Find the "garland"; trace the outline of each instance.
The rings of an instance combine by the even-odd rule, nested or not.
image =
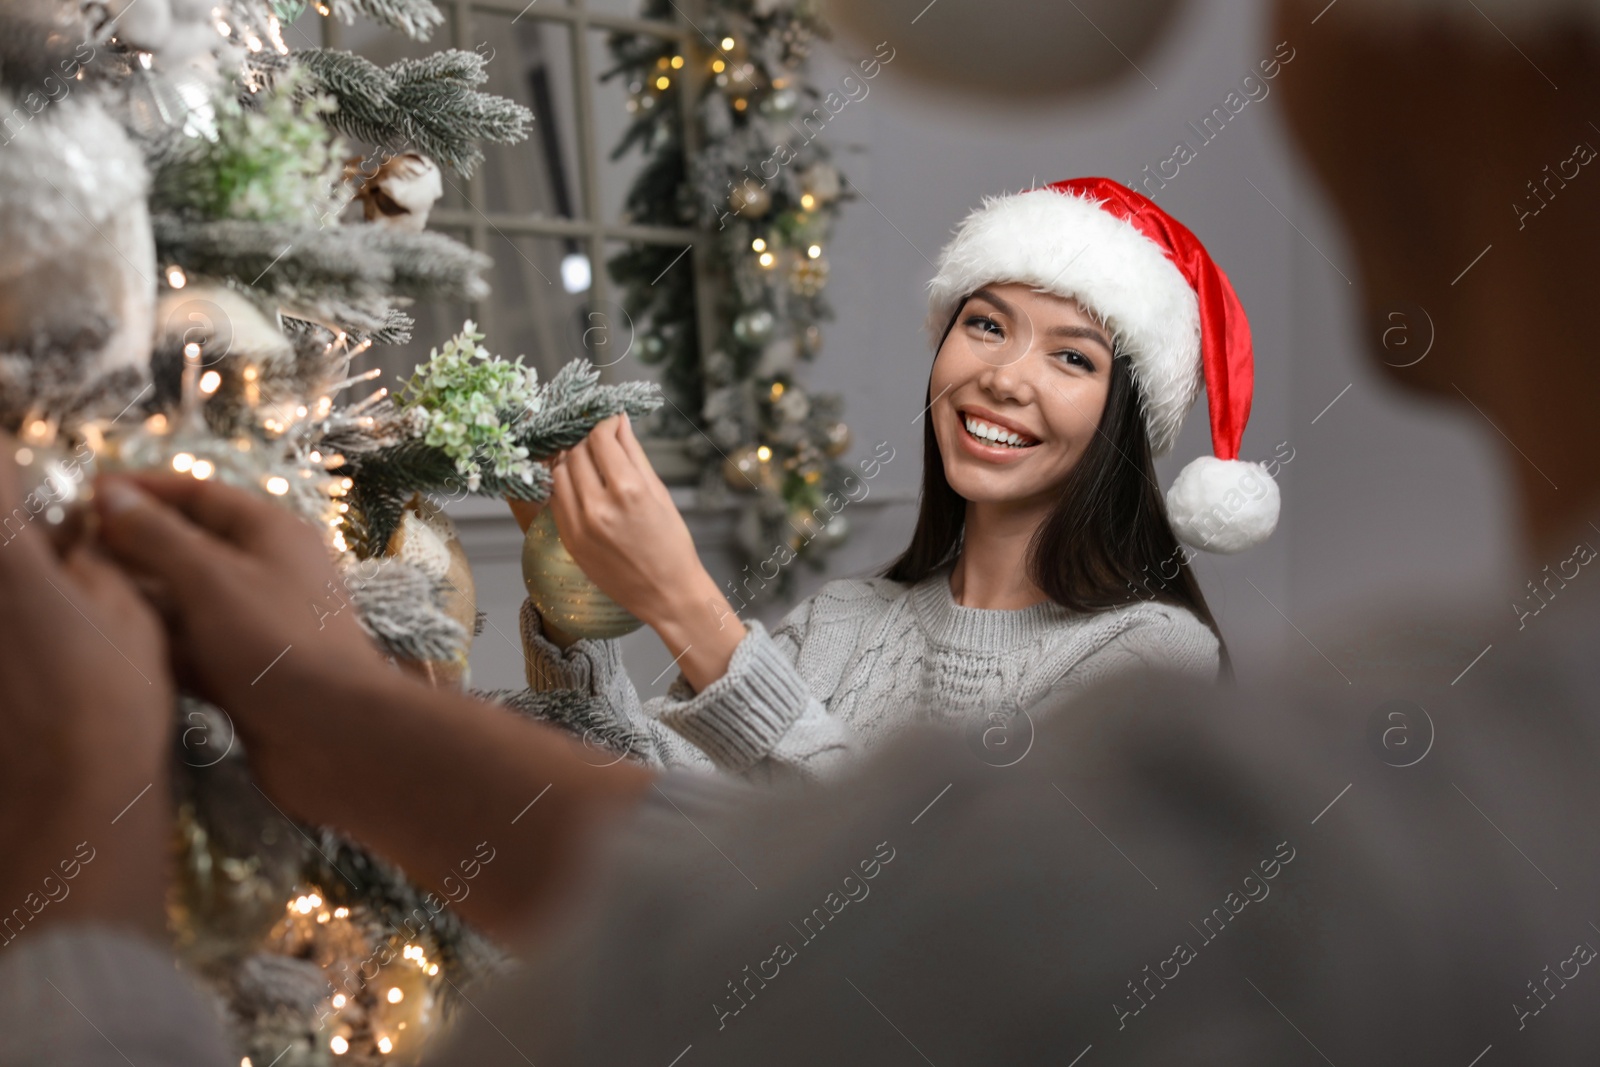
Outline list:
[[[647,156],[625,202],[632,223],[699,227],[711,236],[695,248],[701,279],[715,291],[714,335],[703,339],[696,319],[695,274],[675,246],[637,243],[607,263],[630,317],[651,325],[640,346],[644,361],[661,365],[662,388],[672,404],[658,413],[655,431],[681,439],[702,465],[700,488],[707,503],[738,503],[737,545],[748,562],[769,558],[778,545],[819,568],[826,551],[843,540],[848,530],[836,506],[848,469],[837,460],[851,444],[838,395],[810,393],[796,376],[800,363],[814,359],[822,344],[821,324],[833,316],[823,293],[830,270],[825,249],[842,200],[843,179],[813,130],[831,114],[803,74],[809,43],[826,33],[809,1],[712,0],[694,22],[707,43],[682,54],[675,42],[640,34],[616,33],[608,42],[618,64],[602,77],[626,77],[632,121],[612,156],[640,147]],[[699,145],[691,162],[684,146],[684,80],[697,74],[702,90],[693,118]],[[643,18],[674,19],[671,0],[645,0]],[[791,573],[785,570],[775,589],[785,589]]]

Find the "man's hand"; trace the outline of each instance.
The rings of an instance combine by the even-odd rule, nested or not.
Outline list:
[[[41,924],[69,916],[130,922],[156,933],[163,928],[170,808],[166,769],[174,715],[174,693],[160,621],[129,580],[94,548],[80,542],[60,559],[21,501],[12,439],[0,438],[0,505],[5,521],[0,538],[0,683],[5,689],[0,705],[0,856],[0,914],[21,906]]]
[[[231,715],[247,742],[258,750],[275,743],[285,701],[299,700],[307,689],[389,672],[388,664],[360,626],[351,599],[318,531],[282,507],[239,488],[178,476],[152,474],[102,479],[97,497],[102,518],[101,539],[120,564],[143,579],[167,612],[176,662],[185,683]]]

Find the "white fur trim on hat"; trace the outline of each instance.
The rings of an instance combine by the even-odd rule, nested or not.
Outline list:
[[[1261,464],[1237,460],[1222,460],[1209,455],[1196,458],[1183,468],[1166,495],[1169,521],[1180,540],[1198,549],[1223,554],[1239,552],[1265,540],[1276,528],[1280,507],[1280,492],[1274,479]]]
[[[1198,302],[1195,291],[1161,248],[1130,223],[1100,208],[1097,201],[1045,187],[987,200],[964,221],[942,253],[930,289],[929,329],[937,345],[950,319],[965,298],[985,285],[1012,282],[1029,284],[1050,293],[1076,299],[1110,328],[1119,352],[1127,354],[1145,403],[1146,425],[1153,452],[1157,457],[1170,451],[1203,383]]]

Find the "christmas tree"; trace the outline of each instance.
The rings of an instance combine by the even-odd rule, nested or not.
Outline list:
[[[248,0],[6,0],[0,3],[0,297],[0,427],[14,435],[30,492],[6,524],[38,522],[63,541],[78,536],[94,471],[162,469],[250,488],[320,525],[343,580],[313,612],[353,611],[395,663],[440,685],[466,685],[467,650],[478,623],[470,571],[439,499],[473,493],[541,501],[550,490],[548,459],[612,413],[647,414],[660,402],[654,385],[600,385],[595,368],[579,360],[544,382],[521,363],[492,355],[470,321],[394,392],[372,388],[358,361],[371,347],[410,339],[409,303],[427,297],[482,298],[486,258],[424,226],[444,169],[465,175],[480,160],[479,142],[522,139],[532,118],[521,106],[482,93],[484,57],[455,49],[381,68],[349,52],[288,48],[283,30],[304,5]],[[213,985],[236,1031],[244,1064],[412,1061],[462,988],[499,965],[497,950],[461,923],[443,899],[330,829],[292,824],[253,783],[225,712],[185,695],[177,709],[180,864],[171,922],[181,954]],[[322,17],[367,17],[420,39],[443,21],[430,0],[325,0]],[[526,715],[580,725],[603,718],[575,694],[487,693]],[[460,880],[470,880],[492,853],[464,861]]]

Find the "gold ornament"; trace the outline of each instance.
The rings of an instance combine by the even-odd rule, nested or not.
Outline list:
[[[461,624],[469,635],[467,645],[453,661],[403,662],[403,667],[423,677],[436,687],[465,688],[469,681],[468,654],[477,614],[475,585],[470,566],[454,525],[441,509],[418,494],[408,504],[383,554],[414,566],[445,588],[443,599],[446,614]]]
[[[729,197],[729,205],[735,213],[746,218],[756,218],[764,216],[771,209],[771,196],[763,186],[752,180],[748,180],[734,188]]]
[[[560,540],[552,512],[547,506],[529,527],[524,542],[522,557],[522,572],[530,600],[543,618],[559,631],[572,637],[601,639],[619,637],[637,630],[643,623],[601,591],[582,570]]]
[[[852,438],[851,431],[847,423],[839,421],[828,426],[825,432],[825,440],[824,449],[829,456],[836,457],[841,455],[849,448]]]
[[[372,1042],[378,1052],[402,1062],[414,1062],[421,1051],[425,1040],[439,1026],[437,979],[429,978],[426,968],[437,965],[428,962],[420,946],[407,945],[411,953],[380,969],[370,986],[374,994],[368,1016]]]
[[[801,259],[797,261],[790,276],[790,287],[798,294],[805,297],[813,297],[819,294],[828,281],[829,265],[825,259],[818,256]]]
[[[745,492],[777,488],[777,475],[773,468],[771,449],[766,446],[748,446],[731,452],[724,464],[723,473],[727,484],[735,490]]]

